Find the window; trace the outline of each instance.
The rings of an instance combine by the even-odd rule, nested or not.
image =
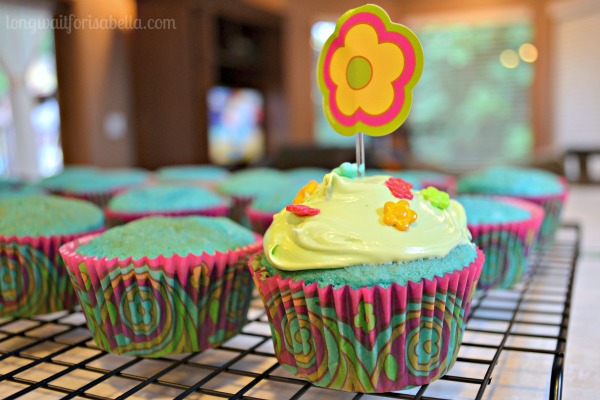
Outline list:
[[[533,32],[532,24],[526,20],[509,21],[467,23],[449,22],[441,24],[426,23],[411,27],[420,39],[424,50],[425,62],[423,74],[415,89],[413,106],[407,123],[412,151],[416,160],[445,169],[458,172],[492,163],[505,163],[526,161],[532,150],[532,129],[530,103],[530,93],[534,70],[532,63],[536,59],[537,51],[531,43]]]
[[[0,12],[6,17],[5,26],[1,28],[0,37],[0,83],[0,175],[10,175],[32,179],[53,174],[62,167],[62,152],[60,144],[60,126],[54,41],[51,26],[52,15],[49,10],[11,4],[0,4]]]

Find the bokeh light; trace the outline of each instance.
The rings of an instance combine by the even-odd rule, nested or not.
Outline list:
[[[517,54],[514,50],[508,49],[501,52],[500,57],[500,61],[503,66],[507,68],[512,69],[517,67],[519,63],[519,58]]]
[[[536,47],[532,44],[528,43],[525,43],[520,46],[519,51],[519,55],[523,61],[530,63],[534,62],[537,60],[538,56],[538,51]]]

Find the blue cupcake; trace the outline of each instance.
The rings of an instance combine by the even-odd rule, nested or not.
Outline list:
[[[473,241],[484,252],[486,259],[482,272],[479,285],[479,289],[496,288],[510,288],[521,281],[527,269],[527,256],[537,236],[544,217],[544,211],[542,207],[530,202],[514,198],[483,195],[462,195],[455,198],[465,209],[467,217],[467,225],[473,237]]]
[[[544,220],[540,229],[538,240],[541,245],[552,242],[556,231],[560,223],[560,215],[568,193],[568,187],[564,178],[547,171],[530,168],[501,166],[488,168],[484,170],[465,175],[459,179],[458,186],[459,193],[475,193],[508,196],[529,201],[542,206],[545,212]]]

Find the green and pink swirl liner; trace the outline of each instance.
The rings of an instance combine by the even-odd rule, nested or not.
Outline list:
[[[354,289],[346,285],[336,289],[332,285],[319,286],[317,282],[307,284],[301,280],[294,282],[290,277],[283,279],[280,274],[271,275],[258,256],[252,258],[249,263],[255,283],[262,298],[271,326],[276,356],[285,369],[321,387],[357,392],[382,392],[399,390],[428,383],[444,375],[455,363],[472,299],[484,262],[484,254],[477,249],[477,257],[469,264],[450,273],[417,282],[409,281],[406,285],[392,284],[388,287],[374,286]]]
[[[58,251],[61,246],[80,237],[101,230],[91,230],[86,232],[75,234],[40,236],[6,236],[0,235],[0,317],[23,317],[56,312],[71,308],[77,305],[77,298],[72,286],[64,263]]]
[[[456,198],[459,202],[463,201],[467,212],[467,224],[474,243],[484,252],[486,260],[477,289],[503,288],[508,289],[521,282],[528,268],[528,255],[535,244],[546,213],[542,207],[531,202],[509,197],[478,195],[464,195]],[[519,212],[520,216],[512,219],[508,215],[501,221],[494,222],[477,220],[470,220],[470,211],[480,203],[489,203],[488,207],[478,210],[484,214],[493,212],[491,208],[500,206],[513,208]]]
[[[60,249],[94,340],[100,348],[118,354],[145,357],[160,357],[166,354],[196,352],[217,346],[238,333],[245,323],[251,297],[252,284],[247,262],[249,256],[262,248],[262,241],[257,237],[256,243],[231,250],[209,254],[179,256],[133,259],[111,259],[88,256],[76,253],[77,248],[91,241],[96,235],[92,235],[68,243]]]

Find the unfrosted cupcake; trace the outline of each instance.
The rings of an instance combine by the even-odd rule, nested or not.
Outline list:
[[[409,169],[407,170],[396,171],[390,175],[392,175],[412,182],[417,182],[418,187],[425,188],[431,186],[455,195],[457,187],[456,178],[452,175],[434,171],[413,169]]]
[[[482,268],[484,256],[471,241],[463,208],[441,191],[425,196],[401,179],[383,176],[354,179],[331,172],[313,191],[300,195],[296,202],[275,215],[273,223],[265,234],[264,251],[251,259],[249,264],[270,321],[277,358],[285,369],[319,386],[358,392],[386,392],[426,384],[444,375],[455,362],[470,304]]]
[[[246,223],[245,216],[246,218],[245,210],[259,194],[273,187],[280,187],[289,183],[284,173],[278,170],[270,168],[252,168],[238,171],[229,175],[227,179],[220,183],[216,188],[217,192],[224,194],[232,199],[232,207],[230,213],[230,217],[237,222]]]
[[[330,172],[329,170],[323,168],[315,167],[299,167],[291,169],[285,171],[285,174],[294,181],[301,185],[304,185],[308,182],[312,180],[316,180],[320,181],[324,175]]]
[[[256,197],[250,206],[247,207],[246,214],[250,222],[252,228],[256,233],[264,234],[274,219],[272,217],[288,204],[292,203],[298,192],[303,187],[298,184],[296,185],[290,183],[289,185],[283,185],[279,187],[274,187],[265,190]]]
[[[527,269],[527,257],[537,235],[544,217],[544,211],[542,207],[530,202],[514,198],[483,195],[463,195],[456,198],[466,210],[468,227],[473,236],[473,240],[484,253],[486,259],[478,287],[482,289],[491,288],[510,288],[521,281],[524,273]]]
[[[493,167],[466,175],[460,178],[458,184],[459,194],[475,193],[499,195],[520,198],[540,205],[544,208],[545,216],[539,234],[539,244],[552,243],[556,231],[560,223],[560,214],[568,193],[568,187],[565,179],[550,172],[531,168],[509,167],[501,167]]]
[[[171,166],[160,168],[156,171],[156,176],[160,181],[186,183],[197,183],[213,187],[227,178],[229,171],[222,167],[211,165],[180,165],[178,166]]]
[[[77,167],[67,169],[60,174],[42,181],[41,185],[51,191],[52,193],[67,197],[73,197],[91,201],[101,207],[105,207],[110,199],[116,194],[128,188],[148,181],[151,176],[147,170],[133,168],[125,169],[109,169],[103,170],[90,167]]]
[[[65,267],[58,250],[61,245],[83,235],[102,229],[104,221],[102,211],[95,205],[81,200],[60,198],[55,196],[27,195],[0,198],[0,279],[2,283],[0,293],[0,317],[29,316],[54,312],[73,307],[77,301]]]
[[[101,235],[87,236],[67,244],[59,249],[66,264],[94,340],[100,348],[118,354],[147,357],[159,357],[167,354],[194,352],[217,346],[239,332],[246,319],[252,288],[247,263],[248,256],[261,248],[260,238],[227,218],[193,217],[180,218],[150,217],[134,221],[126,225],[110,229]]]
[[[17,186],[0,188],[0,198],[17,197],[21,197],[35,195],[43,195],[47,193],[40,187],[35,185],[19,185]]]
[[[113,197],[109,202],[105,210],[107,222],[113,226],[150,216],[188,216],[193,215],[216,216],[226,216],[229,210],[229,201],[209,190],[200,186],[168,184],[156,184],[158,185],[136,187],[120,193]]]

